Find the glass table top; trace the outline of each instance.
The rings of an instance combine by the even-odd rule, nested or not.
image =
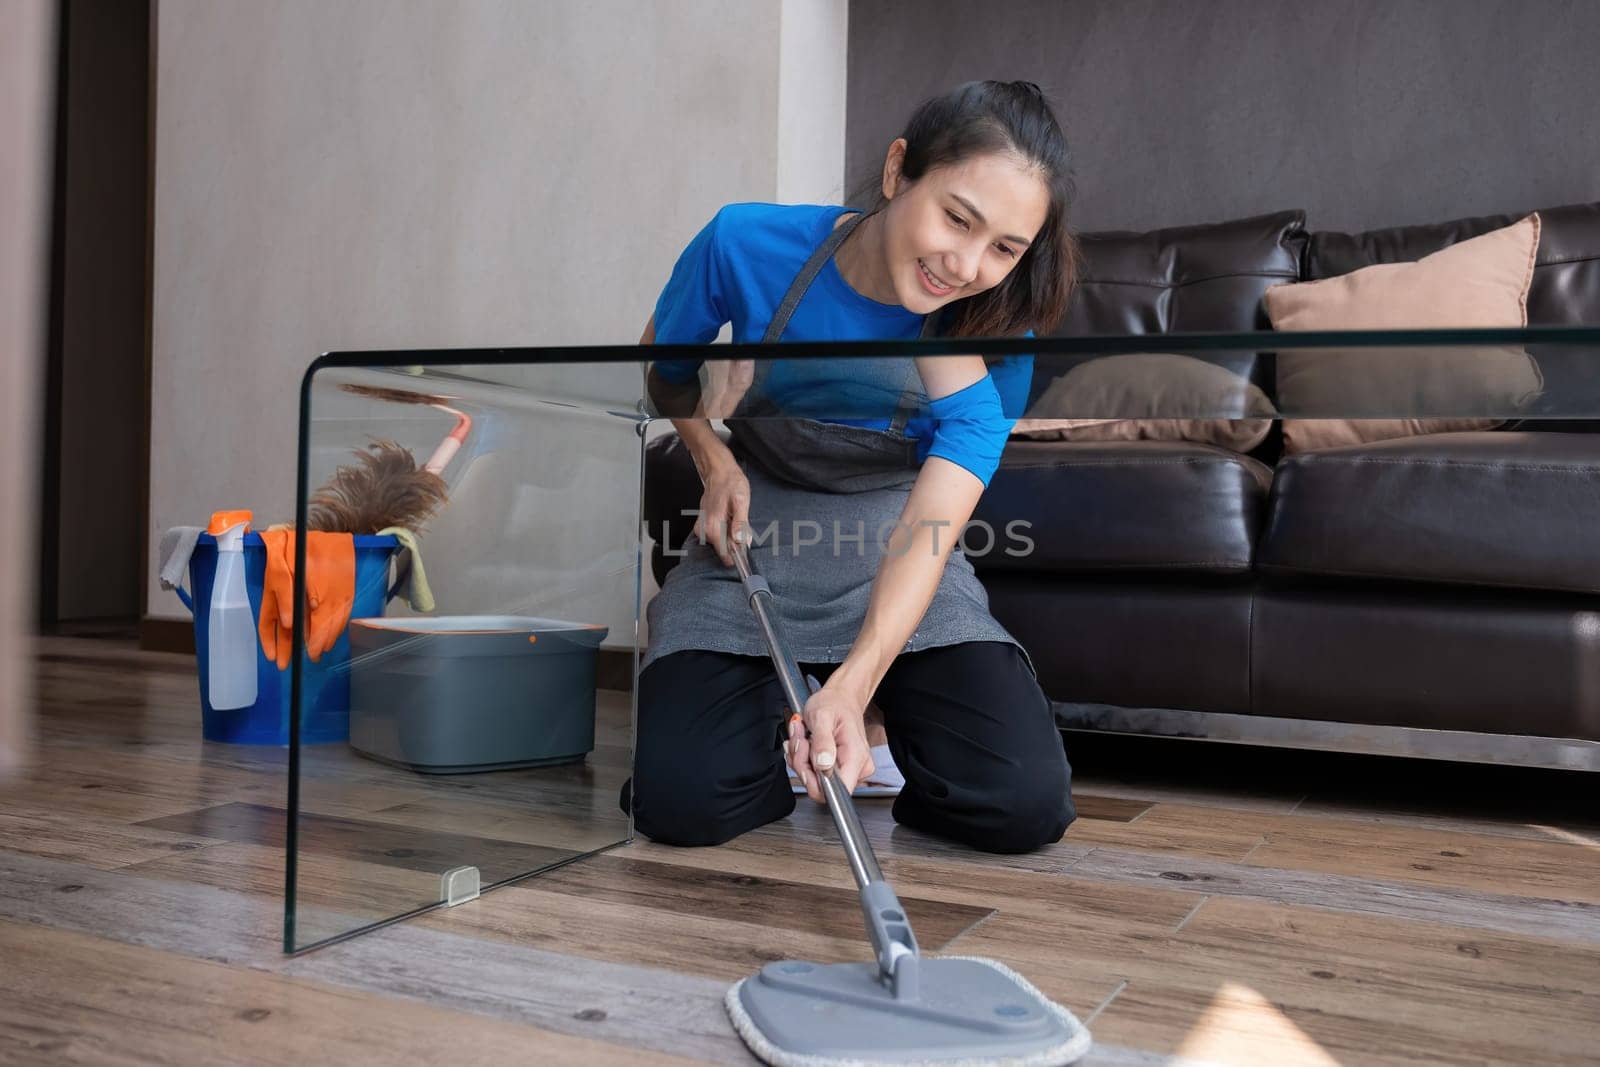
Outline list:
[[[1015,431],[1053,440],[1076,424],[1121,420],[1188,422],[1209,419],[1250,426],[1302,420],[1476,420],[1504,428],[1577,426],[1600,415],[1600,328],[1217,334],[819,344],[566,347],[326,353],[308,368],[301,393],[296,527],[358,533],[349,633],[312,660],[306,635],[318,632],[320,606],[293,612],[293,657],[282,709],[290,729],[285,950],[298,952],[441,904],[474,888],[519,887],[527,877],[626,843],[632,828],[618,796],[631,768],[634,716],[631,680],[648,641],[642,609],[653,591],[642,505],[647,447],[686,419],[809,419],[879,427],[901,410],[910,421],[930,418],[926,360],[984,360]],[[314,536],[295,540],[293,603],[306,604],[307,562],[322,552]]]

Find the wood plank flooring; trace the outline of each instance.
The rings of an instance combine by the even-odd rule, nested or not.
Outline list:
[[[420,776],[322,745],[304,760],[297,880],[301,945],[436,903],[443,868],[470,863],[501,887],[457,908],[438,908],[295,957],[282,953],[287,762],[284,751],[202,744],[193,660],[106,639],[38,638],[38,760],[22,779],[0,787],[0,1063],[251,1063],[326,1062],[753,1063],[720,1007],[726,986],[774,959],[866,960],[853,884],[825,811],[803,800],[792,817],[715,848],[677,849],[633,839],[615,803],[628,761],[628,695],[601,692],[596,751],[581,765],[484,775]],[[1063,841],[1028,856],[990,856],[895,825],[888,800],[860,802],[862,821],[928,952],[986,955],[1009,964],[1093,1025],[1091,1064],[1594,1063],[1600,1042],[1600,810],[1591,776],[1144,740],[1069,735],[1079,817]]]

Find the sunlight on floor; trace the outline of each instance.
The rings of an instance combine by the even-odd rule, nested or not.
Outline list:
[[[1562,828],[1543,824],[1528,824],[1529,828],[1534,829],[1563,841],[1592,849],[1600,850],[1600,840]]]
[[[1261,994],[1248,987],[1232,982],[1222,985],[1177,1051],[1178,1057],[1222,1064],[1295,1064],[1299,1067],[1337,1066],[1339,1061],[1327,1053]]]

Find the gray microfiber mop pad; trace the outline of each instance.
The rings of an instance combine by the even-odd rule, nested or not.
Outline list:
[[[756,1026],[742,1005],[739,992],[748,979],[743,979],[730,988],[724,998],[724,1006],[737,1033],[758,1059],[777,1067],[1053,1067],[1075,1063],[1087,1054],[1093,1044],[1090,1032],[1070,1011],[1046,998],[1039,989],[1017,972],[994,960],[979,957],[953,956],[939,959],[966,960],[992,968],[1013,982],[1021,991],[1045,1005],[1061,1022],[1070,1035],[1056,1046],[1016,1056],[973,1056],[957,1059],[896,1059],[892,1060],[794,1053],[778,1048]]]

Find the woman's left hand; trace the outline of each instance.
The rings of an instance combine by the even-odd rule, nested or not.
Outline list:
[[[786,746],[790,765],[799,776],[810,798],[819,803],[826,803],[818,775],[830,768],[847,793],[875,770],[866,736],[864,717],[868,699],[831,683],[810,695],[803,712],[803,722],[790,718],[790,739]]]

